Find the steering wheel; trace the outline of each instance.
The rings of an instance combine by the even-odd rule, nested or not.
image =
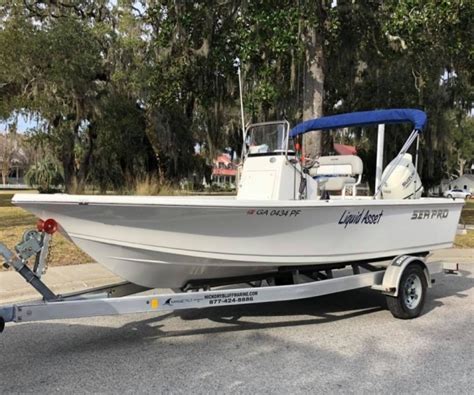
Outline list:
[[[318,158],[320,157],[315,157],[317,158],[304,158],[305,160],[305,165],[303,166],[302,167],[304,173],[307,174],[308,174],[311,168],[315,167],[319,167],[319,163]]]

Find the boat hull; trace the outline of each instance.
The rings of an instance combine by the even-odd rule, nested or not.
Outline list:
[[[360,199],[354,200],[307,201],[239,201],[234,199],[161,197],[109,197],[62,195],[15,195],[13,202],[43,219],[54,218],[72,240],[95,260],[126,280],[148,287],[180,288],[190,280],[218,278],[253,274],[275,270],[281,266],[299,266],[349,262],[374,259],[450,247],[454,239],[463,202],[444,199],[421,199],[408,201]]]

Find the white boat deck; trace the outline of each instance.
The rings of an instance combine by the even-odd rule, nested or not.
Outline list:
[[[35,194],[15,194],[12,200],[13,204],[23,205],[44,203],[49,204],[112,205],[127,205],[146,206],[152,205],[169,206],[240,207],[310,207],[333,206],[364,206],[369,204],[373,206],[414,205],[433,205],[454,204],[453,199],[441,198],[429,198],[394,200],[384,199],[376,199],[366,196],[345,197],[335,196],[328,200],[237,200],[235,196],[208,196],[204,195],[194,196],[135,196],[101,195]],[[458,199],[459,204],[464,204],[464,200]]]

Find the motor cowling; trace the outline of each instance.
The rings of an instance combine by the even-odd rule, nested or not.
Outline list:
[[[421,180],[413,164],[411,154],[405,153],[400,161],[397,164],[397,159],[395,159],[387,165],[382,175],[382,181],[388,173],[392,173],[390,175],[382,187],[382,195],[384,199],[415,199],[420,198],[423,191]]]

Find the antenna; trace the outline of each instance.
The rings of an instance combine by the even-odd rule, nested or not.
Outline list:
[[[236,57],[233,64],[237,69],[237,72],[239,80],[239,93],[240,97],[241,117],[241,122],[242,128],[243,138],[244,148],[245,146],[245,121],[244,116],[243,95],[242,81],[241,74],[241,63],[240,58]]]

